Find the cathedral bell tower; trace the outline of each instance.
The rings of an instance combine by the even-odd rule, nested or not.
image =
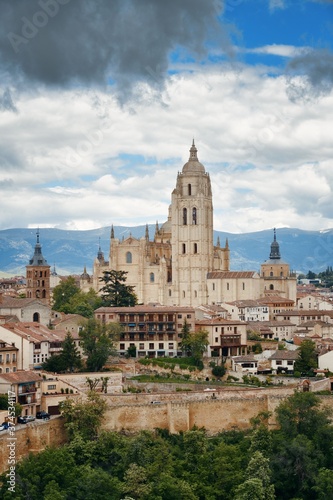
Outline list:
[[[39,240],[39,229],[37,232],[37,239],[33,256],[26,267],[26,277],[27,283],[26,288],[27,298],[31,298],[38,299],[45,304],[50,305],[50,267],[42,254],[41,246]]]
[[[183,167],[182,172],[178,173],[176,187],[172,194],[171,208],[172,254],[172,284],[173,298],[172,303],[183,306],[188,305],[194,306],[207,303],[207,273],[213,269],[214,248],[213,243],[213,215],[212,194],[210,178],[204,167],[199,161],[197,155],[197,149],[193,140],[188,161]]]

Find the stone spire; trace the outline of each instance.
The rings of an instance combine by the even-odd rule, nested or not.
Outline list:
[[[217,242],[217,247],[220,247],[220,238],[218,235]]]
[[[274,227],[274,239],[271,245],[270,259],[273,260],[281,259],[280,251],[278,242],[276,240],[276,230]]]
[[[197,153],[197,149],[195,145],[194,138],[193,139],[192,145],[191,147],[189,151],[190,151],[190,154],[189,161],[198,161]]]
[[[48,265],[46,259],[43,257],[41,247],[39,240],[39,230],[38,228],[36,235],[37,235],[35,247],[34,252],[33,258],[29,260],[29,265],[38,266],[46,266]]]
[[[148,224],[146,224],[145,234],[145,238],[148,242],[149,240],[149,231]]]
[[[99,236],[99,247],[97,255],[97,259],[100,261],[103,261],[104,259],[104,255],[101,249],[100,238]]]
[[[114,239],[115,235],[114,237],[114,228],[112,223],[111,230],[111,239]]]

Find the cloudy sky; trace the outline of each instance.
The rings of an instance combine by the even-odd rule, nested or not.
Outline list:
[[[165,221],[177,174],[187,160],[191,143],[195,137],[199,158],[212,177],[215,229],[235,233],[254,231],[275,227],[295,227],[312,230],[333,228],[333,51],[333,0],[132,0],[0,0],[0,229],[20,227],[55,227],[65,229],[89,229],[113,225],[135,225]]]

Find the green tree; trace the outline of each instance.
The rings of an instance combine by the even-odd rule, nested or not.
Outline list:
[[[246,481],[239,486],[236,491],[235,500],[275,500],[274,487],[271,483],[271,473],[269,465],[269,459],[264,457],[264,455],[259,451],[255,451],[253,454],[246,470]]]
[[[87,357],[86,366],[89,371],[101,371],[109,356],[115,353],[115,341],[118,340],[122,327],[117,323],[106,324],[94,319],[90,319],[83,325],[79,335],[84,353]]]
[[[130,345],[127,350],[127,356],[130,358],[134,358],[136,357],[137,349],[135,345]]]
[[[280,431],[286,436],[290,438],[295,437],[300,434],[303,434],[311,439],[315,436],[319,428],[321,429],[326,428],[329,424],[330,411],[325,408],[319,409],[320,401],[319,397],[311,392],[295,392],[292,396],[281,402],[276,411],[277,420],[280,426]]]
[[[61,356],[63,360],[64,364],[69,371],[72,372],[76,369],[80,368],[82,364],[81,356],[73,338],[70,332],[68,332],[63,343],[62,348]]]
[[[76,369],[81,368],[82,364],[81,357],[73,339],[72,335],[68,332],[64,340],[62,347],[62,351],[60,354],[51,356],[47,361],[42,364],[43,369],[47,371],[58,372],[63,372],[68,371],[72,372]]]
[[[0,394],[0,410],[8,410],[9,406],[8,401],[8,394]],[[15,412],[15,417],[20,416],[22,412],[23,408],[20,403],[16,403],[14,404]]]
[[[105,271],[102,278],[99,280],[105,284],[101,289],[102,294],[103,306],[110,307],[122,307],[126,306],[131,307],[137,305],[137,297],[134,291],[134,286],[125,285],[128,273],[124,271],[118,271],[113,270],[109,271]]]
[[[59,408],[66,422],[65,425],[71,440],[76,436],[80,436],[85,440],[94,440],[97,436],[105,415],[108,406],[106,402],[99,394],[94,391],[90,391],[87,396],[87,400],[68,398],[66,400],[59,403]]]
[[[226,371],[226,369],[224,363],[223,364],[214,366],[212,369],[212,373],[215,377],[220,378],[221,378],[225,375]]]
[[[317,368],[318,364],[316,350],[316,346],[314,342],[309,339],[305,339],[301,344],[299,351],[299,356],[294,365],[294,372],[299,372],[302,374],[312,374],[313,369]]]
[[[67,313],[82,315],[84,317],[89,318],[93,317],[94,310],[101,306],[103,303],[102,298],[91,288],[86,294],[80,290],[74,295],[70,299],[66,306]]]
[[[55,287],[53,291],[53,310],[68,313],[68,303],[72,297],[76,295],[80,290],[75,281],[74,277],[70,276],[66,279],[62,280],[60,284]]]
[[[188,332],[182,337],[181,348],[193,357],[197,366],[203,363],[202,362],[203,355],[207,348],[209,344],[208,337],[208,331],[201,329],[196,332],[188,333]]]

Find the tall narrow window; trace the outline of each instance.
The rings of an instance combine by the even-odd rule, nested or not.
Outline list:
[[[132,256],[131,252],[127,252],[126,255],[126,263],[130,264],[131,262],[132,264]]]
[[[194,254],[197,254],[198,250],[198,248],[197,243],[194,243]]]
[[[197,223],[197,209],[194,207],[192,210],[192,222],[195,226]]]
[[[188,194],[190,197],[192,193],[191,192],[191,184],[188,184]]]
[[[186,252],[186,245],[184,242],[182,245],[182,253],[185,254]]]
[[[185,208],[183,208],[183,225],[187,225],[187,209]]]
[[[154,282],[155,280],[154,273],[150,273],[150,282]]]

